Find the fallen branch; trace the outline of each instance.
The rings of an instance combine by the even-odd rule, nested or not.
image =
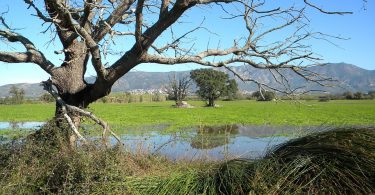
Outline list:
[[[121,143],[121,139],[112,131],[110,129],[108,124],[104,121],[97,117],[91,112],[84,110],[74,106],[68,105],[66,105],[68,109],[69,110],[73,112],[77,112],[91,119],[96,123],[103,127],[103,132],[102,134],[103,140],[107,133],[108,132],[110,132],[113,137],[120,143]]]
[[[61,106],[64,118],[66,119],[70,127],[79,139],[83,141],[85,143],[87,143],[87,141],[79,132],[77,128],[74,124],[71,118],[68,114],[67,108],[66,104],[54,89],[53,89],[51,80],[46,80],[48,81],[43,81],[41,85],[44,87],[44,91],[45,90],[51,94],[55,99],[58,105],[59,104]]]

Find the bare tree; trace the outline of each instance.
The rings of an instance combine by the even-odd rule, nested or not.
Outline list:
[[[65,103],[76,107],[85,108],[91,103],[109,94],[112,86],[117,80],[139,64],[152,63],[171,65],[187,63],[192,63],[212,67],[224,67],[244,81],[255,82],[261,88],[267,88],[290,94],[297,89],[291,89],[285,76],[283,70],[290,70],[306,80],[322,84],[330,79],[310,71],[306,65],[315,63],[319,59],[310,48],[309,40],[316,38],[321,39],[327,38],[323,33],[313,32],[308,28],[309,20],[306,10],[311,9],[324,14],[347,14],[347,12],[336,12],[328,11],[307,1],[295,4],[275,5],[266,1],[248,0],[165,0],[158,1],[142,0],[115,0],[108,2],[100,0],[44,0],[41,7],[32,0],[24,0],[27,7],[35,11],[35,16],[46,24],[50,24],[43,32],[51,32],[62,43],[61,51],[55,51],[56,55],[63,54],[65,58],[61,64],[56,64],[51,61],[37,48],[33,42],[6,23],[5,14],[0,16],[0,39],[9,43],[20,43],[26,51],[0,51],[0,61],[11,63],[32,63],[37,65],[50,75],[50,80]],[[243,28],[248,32],[233,40],[233,46],[223,46],[219,45],[211,48],[210,44],[205,48],[195,46],[196,42],[205,40],[192,41],[188,38],[198,31],[212,32],[205,25],[204,20],[195,27],[177,36],[172,27],[185,24],[177,23],[183,19],[189,19],[187,11],[195,8],[208,9],[213,7],[221,9],[226,16],[218,19],[227,22],[242,20]],[[278,89],[256,80],[242,72],[236,72],[230,67],[237,64],[242,64],[261,69],[269,70],[277,81],[286,88]],[[96,79],[94,83],[87,83],[84,78],[87,68],[92,65],[96,73]],[[120,46],[119,52],[110,48],[115,42],[114,38],[122,36],[127,42],[127,46]],[[121,56],[114,63],[108,64],[105,57],[116,53]],[[78,126],[80,119],[80,114],[76,112],[69,112],[74,121]],[[61,104],[57,104],[56,116],[64,119]],[[162,34],[166,35],[163,40],[168,39],[166,44],[161,44],[162,40],[156,41]],[[278,34],[279,40],[269,39],[272,34]]]
[[[175,73],[172,78],[171,76],[169,79],[168,87],[167,85],[166,91],[168,95],[168,98],[175,101],[177,107],[179,107],[183,105],[182,102],[186,97],[189,91],[188,92],[190,85],[191,87],[191,80],[188,75],[182,76],[180,75],[177,79]]]

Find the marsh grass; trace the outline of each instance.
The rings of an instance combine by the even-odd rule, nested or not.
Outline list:
[[[181,161],[173,162],[161,157],[150,155],[144,152],[133,154],[128,153],[121,147],[115,146],[110,148],[100,145],[100,143],[72,148],[65,145],[66,141],[55,127],[49,127],[51,134],[42,134],[41,139],[32,136],[1,145],[0,150],[0,194],[62,193],[87,194],[264,194],[309,193],[347,194],[360,193],[367,194],[375,192],[375,130],[370,128],[354,129],[346,129],[340,128],[307,135],[303,137],[294,139],[269,151],[264,158],[252,160],[244,159],[236,159],[223,162],[195,162]]]

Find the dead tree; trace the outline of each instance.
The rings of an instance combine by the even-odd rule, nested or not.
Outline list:
[[[171,76],[169,79],[168,87],[167,85],[166,91],[168,95],[168,98],[175,101],[177,107],[178,107],[182,106],[182,102],[186,97],[189,91],[188,92],[190,85],[191,87],[191,81],[189,77],[187,76],[181,76],[178,78],[177,79],[175,74],[172,78]]]
[[[298,3],[274,5],[274,2],[250,0],[163,0],[158,1],[138,0],[120,0],[107,2],[102,0],[45,0],[41,2],[30,0],[24,0],[26,6],[34,11],[36,18],[49,25],[42,32],[52,32],[63,47],[54,54],[64,56],[62,63],[53,62],[43,53],[38,49],[32,41],[10,26],[5,20],[6,14],[2,14],[0,18],[0,40],[10,43],[18,43],[24,47],[25,51],[0,51],[0,61],[11,63],[31,63],[37,65],[50,75],[51,84],[56,87],[58,94],[66,104],[80,108],[86,108],[91,103],[109,94],[112,86],[116,81],[139,64],[152,63],[171,65],[189,63],[212,67],[224,67],[244,81],[254,82],[262,89],[272,89],[289,94],[293,93],[297,89],[290,89],[284,70],[289,70],[308,81],[316,82],[322,85],[330,79],[310,71],[308,65],[315,64],[319,59],[310,48],[309,40],[316,38],[320,39],[325,38],[323,33],[313,32],[308,28],[309,20],[305,10],[310,9],[323,14],[347,14],[348,12],[328,11],[305,0]],[[183,33],[176,33],[174,29],[179,28],[185,24],[185,20],[189,20],[188,11],[196,8],[221,10],[224,16],[216,19],[223,23],[241,20],[246,33],[235,36],[232,41],[233,45],[219,45],[212,47],[208,43],[206,48],[198,47],[194,43],[208,40],[199,40],[193,41],[189,38],[199,32],[215,34],[205,27],[204,20],[197,22],[197,26]],[[280,84],[285,87],[280,89],[253,79],[252,75],[247,75],[243,72],[237,72],[230,67],[235,64],[243,64],[255,68],[269,70]],[[96,80],[92,83],[87,83],[84,78],[88,66],[93,66],[96,73]],[[81,113],[77,112],[68,113],[74,124],[79,125]],[[120,36],[126,41],[126,45],[117,46],[117,50],[110,48]],[[56,104],[56,117],[65,118],[62,104]],[[120,55],[114,63],[109,64],[104,56],[116,54]],[[279,34],[283,29],[287,29],[279,40],[269,39],[271,34]],[[160,36],[165,36],[162,40],[157,41]]]

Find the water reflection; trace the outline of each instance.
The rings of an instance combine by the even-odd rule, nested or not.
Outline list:
[[[190,146],[193,148],[198,149],[210,149],[229,144],[231,140],[231,138],[235,137],[236,134],[238,134],[239,126],[237,125],[225,125],[221,126],[204,126],[197,129],[197,133],[195,135],[191,140]]]
[[[124,143],[131,152],[137,153],[141,152],[153,154],[155,153],[165,156],[170,159],[175,160],[218,160],[236,158],[259,158],[265,155],[266,150],[290,139],[290,137],[279,132],[275,132],[274,129],[269,130],[265,130],[265,132],[258,132],[260,128],[256,128],[254,133],[252,126],[248,129],[247,126],[237,125],[226,125],[224,126],[207,126],[194,128],[196,129],[188,133],[162,134],[154,131],[148,135],[144,134],[140,135],[131,135],[125,134],[121,136]]]
[[[162,132],[169,127],[164,125],[153,127],[148,126],[143,129],[131,130],[127,133],[120,135],[127,149],[134,153],[138,153],[159,154],[173,160],[178,160],[182,159],[189,160],[218,160],[235,158],[239,157],[244,158],[258,158],[264,156],[267,149],[290,139],[289,135],[299,131],[301,129],[312,129],[308,128],[285,126],[270,126],[254,125],[250,126],[240,125],[208,126],[200,126],[187,129],[183,129],[179,132],[169,133]],[[4,122],[0,122],[0,129],[37,129],[45,123],[42,122],[26,122],[20,123]],[[90,126],[83,126],[84,131],[88,131],[86,137],[90,137],[90,132],[93,128]],[[91,137],[91,139],[96,139],[96,137]],[[117,143],[114,139],[112,143]]]

